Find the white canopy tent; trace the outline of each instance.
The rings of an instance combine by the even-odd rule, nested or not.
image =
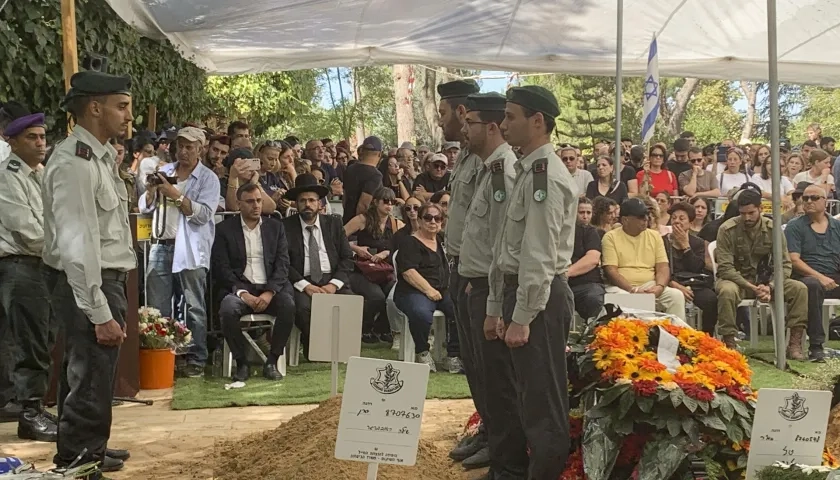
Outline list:
[[[118,14],[148,37],[166,37],[182,49],[185,56],[212,73],[228,74],[370,64],[424,63],[492,70],[552,72],[615,76],[617,2],[613,0],[290,0],[108,0]],[[640,76],[645,72],[648,45],[654,32],[658,37],[660,75],[665,76],[755,80],[767,80],[767,13],[765,0],[624,0],[623,75]],[[840,85],[840,61],[831,54],[840,43],[836,13],[840,11],[840,0],[778,0],[779,37],[778,62],[780,82]]]

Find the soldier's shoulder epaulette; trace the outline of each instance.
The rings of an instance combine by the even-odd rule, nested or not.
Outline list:
[[[18,172],[20,168],[21,165],[19,161],[15,159],[11,159],[8,163],[6,170],[14,172]]]
[[[506,191],[504,173],[504,159],[500,158],[491,162],[490,166],[491,178],[491,184],[493,191],[493,197],[496,202],[503,202],[506,198]]]
[[[80,140],[76,142],[75,151],[75,155],[80,158],[87,160],[91,160],[93,154],[92,149],[89,145],[84,142]]]
[[[534,161],[533,166],[533,199],[537,202],[542,202],[547,198],[548,170],[547,172],[548,158],[542,158]]]

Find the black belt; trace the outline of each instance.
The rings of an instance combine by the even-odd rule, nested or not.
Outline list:
[[[171,245],[175,245],[175,239],[152,239],[151,242],[152,244]]]
[[[42,258],[40,257],[28,255],[7,255],[9,256],[0,257],[0,261],[24,261],[33,263],[42,264]]]
[[[101,278],[104,280],[115,280],[121,282],[125,282],[128,277],[128,272],[125,272],[112,269],[102,269],[101,272]]]

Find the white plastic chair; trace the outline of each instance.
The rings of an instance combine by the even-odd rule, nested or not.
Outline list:
[[[287,343],[285,353],[278,358],[277,363],[277,369],[285,378],[287,370],[287,365],[286,352],[289,357],[289,365],[293,366],[297,366],[299,362],[300,344],[300,339],[301,331],[296,327],[294,327]],[[267,323],[273,328],[275,320],[275,317],[265,314],[249,314],[240,317],[240,323],[252,324],[260,322]],[[223,369],[222,373],[224,377],[231,377],[233,358],[226,340],[223,343]],[[255,353],[265,362],[267,358],[251,336],[245,333],[245,337]]]
[[[443,347],[446,336],[446,319],[444,313],[437,309],[433,315],[433,319],[432,328],[434,332],[433,343],[431,353],[433,360],[437,363],[441,363],[445,356],[444,347]],[[409,328],[409,321],[407,315],[402,313],[403,321],[399,354],[398,358],[403,361],[413,363],[415,362],[415,344]],[[397,272],[397,261],[398,250],[393,253],[392,261],[395,272]],[[390,295],[393,295],[396,285],[400,280],[400,276],[398,272],[395,276],[395,284]]]

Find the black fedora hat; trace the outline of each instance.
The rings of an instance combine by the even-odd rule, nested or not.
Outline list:
[[[311,192],[318,194],[319,198],[323,198],[327,196],[329,192],[328,188],[319,184],[315,176],[309,173],[305,173],[297,176],[295,180],[295,187],[287,191],[285,195],[286,200],[296,201],[298,196],[302,193]]]

